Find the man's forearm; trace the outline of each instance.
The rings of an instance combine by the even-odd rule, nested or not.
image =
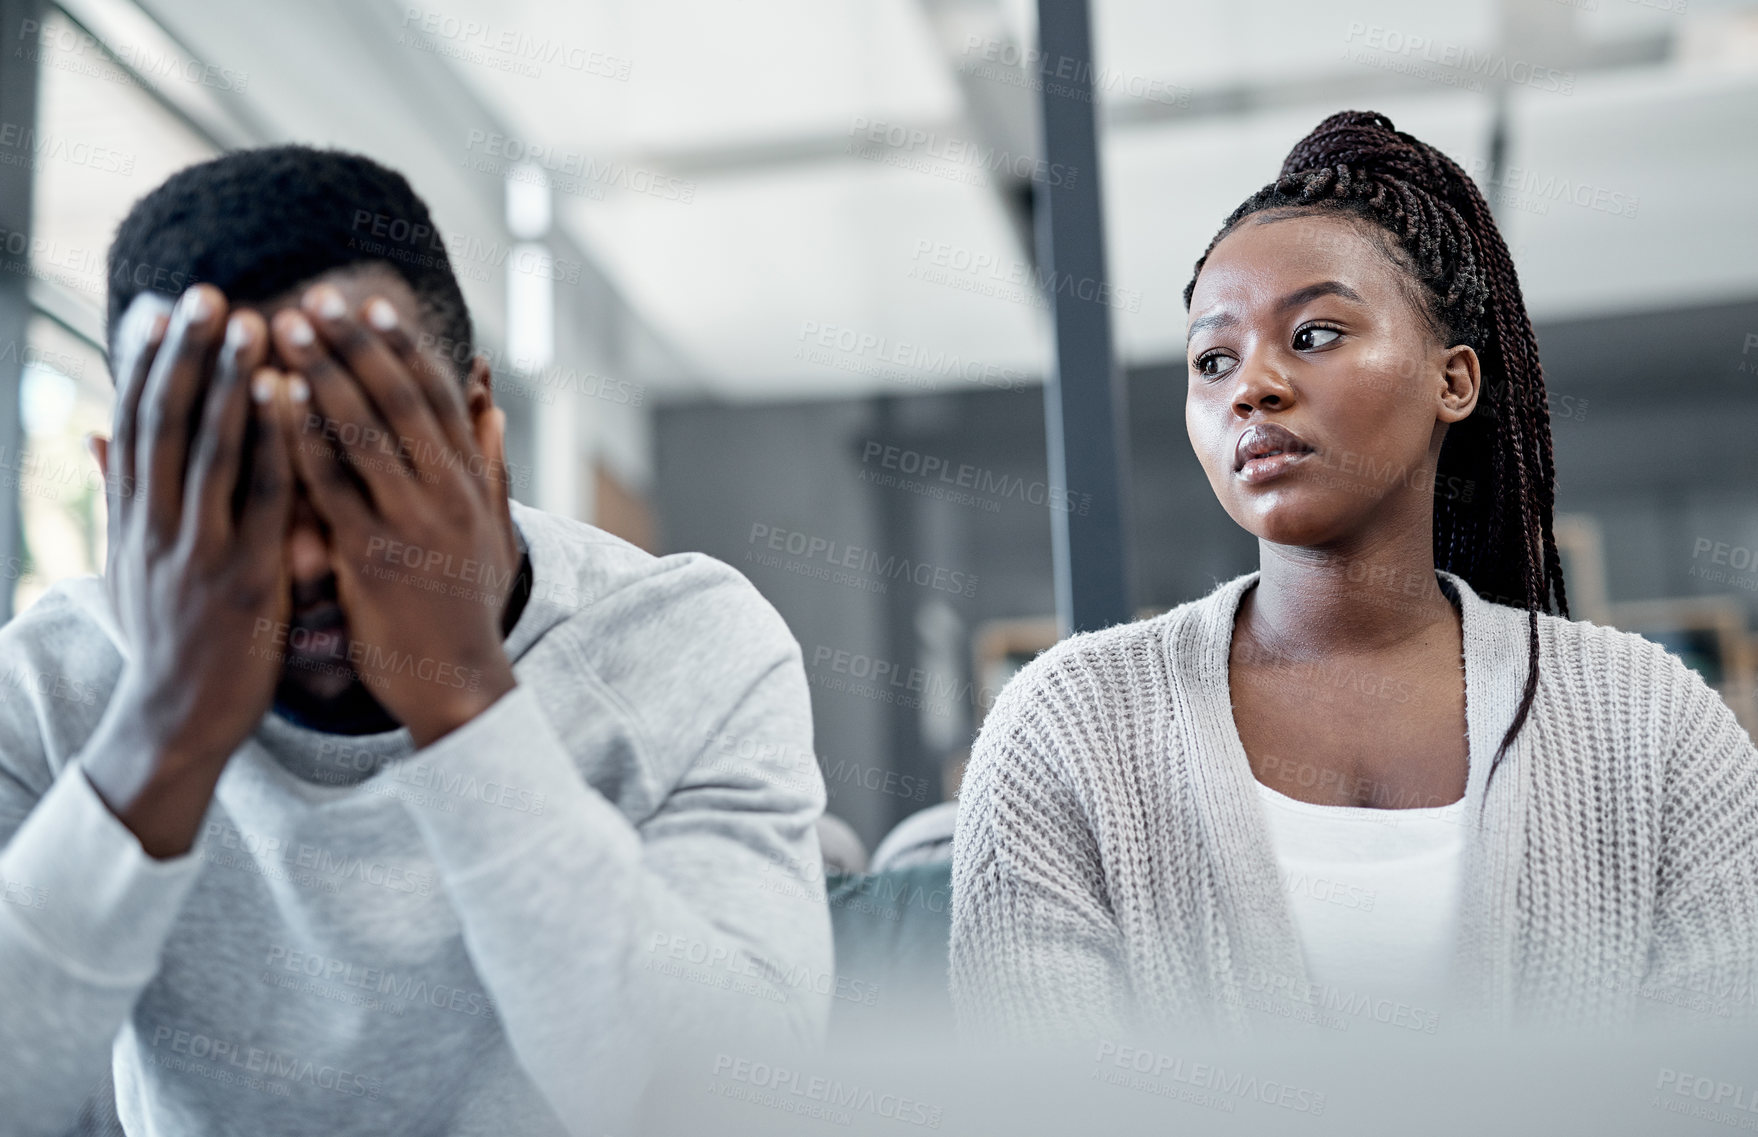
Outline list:
[[[0,1055],[0,1110],[8,1134],[58,1134],[65,1131],[108,1063],[113,1040],[143,990],[157,972],[163,947],[197,875],[194,857],[159,862],[146,856],[135,839],[103,805],[76,762],[67,768],[0,854],[0,878],[28,886],[31,905],[0,904]]]
[[[623,1128],[659,1042],[735,1034],[775,1041],[809,1041],[823,1026],[832,967],[826,907],[757,890],[769,861],[734,838],[700,837],[689,895],[649,861],[663,862],[616,807],[585,783],[526,688],[519,688],[472,723],[410,760],[427,764],[440,805],[410,803],[458,912],[473,961],[495,1000],[514,1050],[561,1117],[584,1132]],[[671,963],[673,944],[715,971],[706,982],[692,979]],[[764,907],[791,915],[764,919]]]

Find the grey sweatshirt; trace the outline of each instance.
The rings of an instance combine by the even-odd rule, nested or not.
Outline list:
[[[66,581],[0,631],[0,1120],[7,1135],[58,1134],[113,1109],[134,1137],[361,1133],[475,1135],[627,1132],[641,1090],[668,1048],[709,1039],[728,1045],[814,1044],[823,1037],[834,978],[823,887],[774,889],[772,865],[818,863],[813,823],[824,805],[800,650],[776,612],[732,568],[695,553],[657,559],[598,530],[514,504],[514,518],[531,559],[534,592],[505,644],[519,685],[471,723],[416,753],[405,730],[360,738],[317,733],[270,714],[229,762],[191,854],[155,862],[96,797],[78,762],[123,668],[116,627],[101,579]],[[435,682],[468,681],[439,669]]]

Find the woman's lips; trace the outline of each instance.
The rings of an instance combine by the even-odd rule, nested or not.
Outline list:
[[[1235,442],[1235,473],[1244,482],[1259,483],[1281,475],[1314,453],[1314,448],[1289,429],[1274,423],[1259,423],[1246,427]]]
[[[1295,452],[1280,452],[1270,455],[1248,459],[1237,471],[1237,475],[1241,481],[1252,484],[1264,482],[1279,476],[1296,465],[1312,456],[1312,451],[1297,451]]]

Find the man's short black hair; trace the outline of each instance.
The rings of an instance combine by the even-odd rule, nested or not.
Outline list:
[[[329,271],[363,263],[382,262],[406,280],[420,303],[427,331],[446,340],[440,350],[465,372],[473,350],[471,320],[447,254],[427,207],[403,176],[361,155],[295,144],[235,151],[179,171],[134,204],[119,227],[108,253],[107,328],[111,341],[121,316],[140,292],[155,291],[174,297],[197,282],[217,286],[231,302],[258,303],[279,297]]]

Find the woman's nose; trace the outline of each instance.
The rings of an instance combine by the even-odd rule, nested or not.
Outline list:
[[[1284,409],[1291,400],[1293,392],[1285,377],[1272,365],[1265,361],[1248,358],[1239,365],[1234,394],[1234,410],[1241,417],[1247,417],[1257,409]]]

